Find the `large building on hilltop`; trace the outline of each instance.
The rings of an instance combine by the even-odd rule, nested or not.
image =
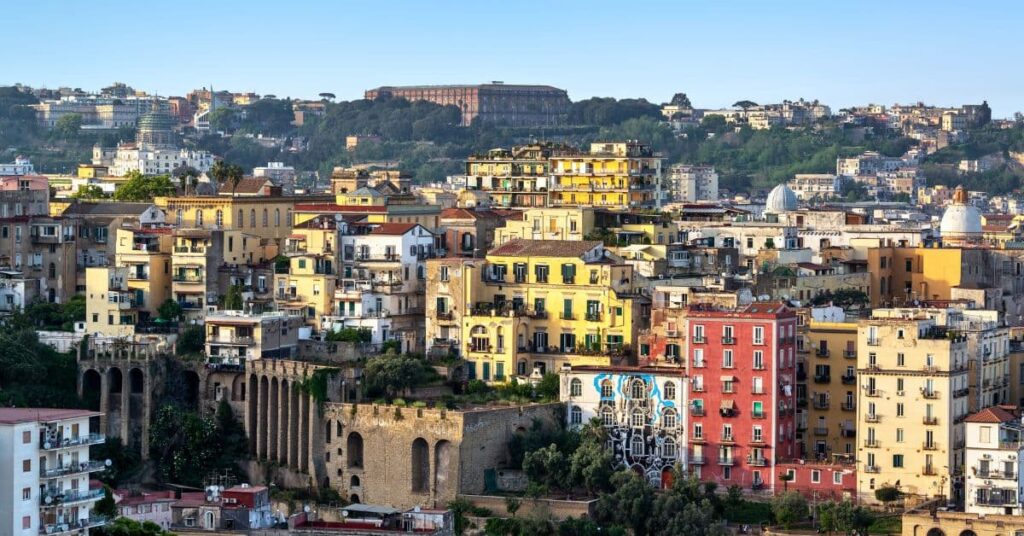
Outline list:
[[[366,91],[364,97],[370,100],[389,97],[402,98],[412,101],[426,101],[445,106],[452,105],[461,109],[461,126],[471,126],[475,121],[486,124],[519,127],[552,126],[565,123],[571,103],[565,90],[546,85],[516,85],[493,82],[489,84],[473,85],[384,86]]]
[[[170,174],[179,167],[191,167],[200,172],[209,171],[213,164],[213,155],[205,151],[179,148],[174,129],[176,122],[170,115],[160,112],[149,112],[138,117],[135,143],[122,143],[114,147],[106,148],[98,146],[93,148],[92,165],[108,167],[110,176],[122,177],[133,171],[138,171],[145,175]]]

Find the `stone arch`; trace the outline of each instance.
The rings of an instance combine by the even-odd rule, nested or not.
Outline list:
[[[364,442],[362,436],[356,432],[350,432],[347,438],[346,447],[346,458],[347,466],[351,468],[363,468],[363,454]]]
[[[945,533],[939,528],[936,527],[931,529],[926,533],[926,536],[945,536]]]
[[[352,494],[350,497],[350,504],[359,504],[360,502],[360,496],[357,494]]]
[[[350,479],[350,488],[356,488],[360,487],[361,482],[360,479],[357,475],[352,475]]]
[[[144,374],[141,369],[136,367],[131,369],[129,372],[129,382],[130,392],[133,394],[140,394],[144,392]]]
[[[429,491],[430,469],[429,446],[425,439],[421,438],[416,438],[411,445],[411,455],[410,459],[411,465],[410,473],[411,477],[411,491],[421,493]]]
[[[443,497],[447,494],[449,487],[449,475],[451,452],[451,443],[446,440],[440,440],[435,444],[434,461],[434,489],[436,496]]]
[[[960,532],[960,536],[977,536],[974,530],[967,529]]]
[[[82,379],[82,396],[87,408],[94,411],[100,411],[100,401],[102,394],[102,379],[100,373],[94,369],[88,369],[83,372]]]
[[[184,389],[184,399],[187,406],[194,410],[198,410],[199,405],[200,385],[200,377],[195,371],[189,370],[182,371],[182,377]]]
[[[231,393],[231,401],[238,402],[242,402],[246,401],[246,378],[242,375],[238,375],[232,380]]]

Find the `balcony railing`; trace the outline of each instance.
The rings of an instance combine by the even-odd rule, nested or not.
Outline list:
[[[975,467],[974,471],[977,477],[988,479],[994,479],[1017,480],[1017,473],[1012,471],[1008,472],[996,470],[983,471]]]
[[[869,414],[865,415],[865,422],[872,423],[876,423],[880,422],[880,416],[877,414]]]
[[[585,315],[585,320],[592,322],[598,322],[602,321],[602,314],[599,312],[587,312]]]
[[[867,465],[864,469],[866,473],[880,473],[880,467],[876,465]]]
[[[856,404],[853,402],[843,402],[840,408],[844,411],[855,411],[856,409]]]
[[[565,320],[573,320],[575,319],[575,315],[571,312],[566,312],[564,311],[560,313],[560,319]]]
[[[720,438],[721,442],[726,443],[734,443],[735,441],[735,437],[731,435],[721,435]]]
[[[83,491],[71,490],[45,489],[43,492],[40,499],[44,508],[48,507],[69,506],[76,503],[99,500],[104,497],[104,490],[100,487]]]
[[[748,465],[762,467],[767,465],[767,459],[764,457],[747,456],[747,461]]]
[[[826,358],[830,356],[830,351],[827,349],[822,349],[820,348],[816,350],[816,356],[819,357]]]
[[[856,376],[852,376],[844,375],[841,378],[841,383],[844,385],[851,385],[855,384],[856,380]]]
[[[818,399],[814,399],[813,404],[813,408],[820,410],[828,409],[830,406],[830,402],[828,399],[822,400]]]
[[[96,460],[90,460],[88,461],[50,469],[40,470],[40,478],[55,478],[73,474],[95,472],[105,469],[104,462]]]
[[[723,336],[721,339],[721,343],[724,345],[732,345],[736,343],[736,339],[734,337],[728,336]]]
[[[869,448],[877,448],[879,447],[879,443],[877,439],[865,439],[864,442],[864,447]]]
[[[922,468],[922,475],[931,476],[936,476],[937,472],[934,466],[928,465],[927,465]]]
[[[725,466],[733,466],[735,463],[735,459],[731,457],[719,457],[718,460],[718,465]]]
[[[854,350],[844,350],[844,357],[852,359],[856,358],[856,351]]]
[[[867,341],[867,345],[870,346],[879,346],[880,344],[880,339],[874,338],[868,338]]]
[[[692,342],[696,344],[702,344],[706,343],[706,337],[702,335],[698,335],[693,337]]]
[[[815,427],[814,430],[814,435],[819,436],[826,436],[828,435],[828,431],[827,427]]]
[[[922,397],[926,399],[939,399],[939,394],[937,391],[933,390],[922,389],[921,392]]]
[[[690,414],[693,416],[701,417],[705,416],[705,409],[702,407],[691,407],[690,410]]]
[[[831,379],[830,375],[815,375],[814,380],[815,383],[823,384],[827,384],[830,383]]]
[[[750,416],[754,419],[762,419],[766,418],[766,413],[762,411],[758,411],[760,412],[751,412]]]
[[[933,416],[926,416],[922,418],[922,421],[924,425],[937,425],[938,423],[938,418]]]
[[[927,442],[923,442],[922,447],[923,450],[930,450],[928,451],[938,450],[938,446],[937,443],[933,442],[929,442],[925,441]]]
[[[40,445],[42,450],[54,450],[71,447],[101,444],[105,442],[105,436],[102,434],[95,433],[69,438],[44,438]]]
[[[882,391],[878,389],[870,390],[870,389],[865,392],[865,396],[874,398],[881,397],[882,395]]]
[[[703,456],[690,456],[688,460],[689,464],[694,465],[704,465],[706,462],[706,458]]]
[[[76,520],[68,523],[64,523],[42,524],[39,531],[41,535],[55,535],[67,532],[78,531],[84,529],[89,529],[99,527],[104,525],[108,522],[108,518],[104,516],[93,516],[88,518]]]

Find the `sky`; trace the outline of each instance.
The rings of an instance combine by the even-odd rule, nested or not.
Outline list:
[[[93,91],[118,80],[150,93],[181,95],[198,86],[308,99],[328,91],[343,100],[361,98],[364,90],[382,85],[478,83],[500,80],[509,83],[547,84],[566,89],[574,101],[594,96],[668,101],[675,92],[686,92],[697,108],[723,107],[744,99],[762,103],[816,98],[835,109],[858,104],[924,102],[941,106],[988,101],[996,117],[1007,117],[1024,108],[1021,32],[1024,3],[1017,0],[956,2],[941,0],[777,0],[573,1],[563,0],[449,1],[445,0],[331,1],[287,0],[137,2],[32,0],[5,4],[0,63],[0,86],[17,82],[38,87],[71,86]]]

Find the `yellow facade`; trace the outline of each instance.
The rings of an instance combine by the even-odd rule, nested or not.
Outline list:
[[[552,206],[598,206],[621,210],[633,208],[654,207],[657,203],[656,194],[661,178],[661,158],[656,156],[649,147],[633,142],[593,143],[589,153],[568,153],[553,155],[551,159],[552,180],[549,201]]]
[[[554,152],[568,149],[547,144],[534,144],[525,146],[514,147],[510,150],[502,149],[494,149],[483,155],[470,157],[466,164],[467,189],[487,192],[493,206],[509,208],[542,207],[548,205],[548,195],[549,157]]]
[[[289,274],[275,274],[275,301],[279,310],[290,311],[305,318],[307,324],[319,329],[323,316],[332,314],[334,295],[337,279],[337,258],[333,255],[295,252],[289,254]]]
[[[927,318],[875,318],[859,322],[857,347],[858,361],[857,379],[858,491],[861,500],[875,502],[874,489],[899,482],[902,493],[923,497],[953,497],[963,468],[964,431],[963,420],[968,415],[968,345],[964,337],[939,326]]]
[[[171,254],[173,246],[173,238],[168,230],[118,229],[115,238],[115,266],[127,268],[127,286],[143,299],[137,304],[140,312],[140,321],[144,317],[155,318],[161,305],[171,297]]]
[[[88,267],[86,271],[86,329],[88,334],[112,337],[132,337],[135,332],[135,326],[138,322],[138,311],[136,307],[136,292],[128,288],[128,269],[115,267]]]
[[[463,280],[468,295],[461,336],[471,376],[487,381],[507,381],[512,374],[527,376],[535,370],[552,372],[562,365],[610,365],[634,347],[641,321],[641,311],[634,292],[632,266],[619,262],[609,262],[599,242],[583,242],[584,246],[598,252],[596,258],[589,253],[581,255],[554,253],[574,242],[542,241],[516,241],[491,251],[482,267],[466,265]],[[447,307],[443,304],[437,304],[439,312]],[[547,244],[535,247],[531,244]]]
[[[931,299],[949,299],[951,289],[962,284],[964,263],[969,261],[971,251],[958,248],[912,248],[884,247],[868,249],[868,271],[871,275],[871,306],[876,307],[890,305],[898,306],[918,300]]]
[[[858,327],[857,323],[821,322],[811,321],[806,330],[805,361],[807,369],[808,427],[805,444],[808,457],[822,458],[834,455],[847,456],[852,459],[856,456],[857,394],[857,339]]]
[[[508,220],[505,226],[496,228],[495,233],[494,245],[498,246],[514,239],[542,240],[582,240],[594,231],[595,225],[594,208],[572,207],[570,208],[539,208],[523,210],[523,220]]]
[[[322,196],[279,197],[188,196],[190,197],[156,197],[154,203],[166,212],[167,222],[183,228],[224,229],[239,230],[265,239],[281,241],[289,235],[292,228],[294,205],[303,203],[332,202],[334,198]]]

